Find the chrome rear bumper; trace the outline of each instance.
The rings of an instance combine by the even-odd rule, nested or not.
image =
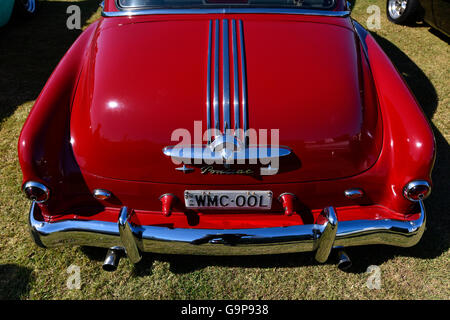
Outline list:
[[[381,244],[405,247],[414,246],[421,238],[425,228],[426,217],[424,205],[420,200],[420,216],[417,220],[407,221],[386,219],[380,220],[355,220],[338,222],[334,207],[326,207],[321,214],[325,223],[282,227],[246,229],[188,229],[133,225],[130,221],[131,210],[126,207],[121,208],[118,222],[67,220],[53,223],[49,223],[37,220],[39,207],[33,202],[30,210],[29,223],[32,236],[37,245],[44,247],[51,247],[61,245],[82,245],[109,248],[116,247],[123,247],[131,261],[136,264],[141,258],[141,252],[147,252],[171,254],[220,255],[242,255],[271,254],[316,251],[316,260],[323,263],[327,260],[332,248],[376,244]]]

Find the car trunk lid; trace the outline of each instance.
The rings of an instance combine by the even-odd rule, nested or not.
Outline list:
[[[365,89],[370,87],[363,75],[368,72],[361,63],[360,51],[352,30],[345,26],[326,22],[325,17],[311,19],[299,17],[255,16],[248,15],[215,19],[194,16],[154,20],[150,18],[133,23],[111,23],[99,28],[89,53],[89,59],[83,70],[75,98],[71,118],[71,139],[75,157],[81,169],[96,175],[117,179],[160,183],[213,184],[219,185],[294,182],[334,179],[355,175],[366,170],[375,163],[381,148],[381,125],[375,97],[368,98]],[[290,153],[280,159],[279,168],[274,174],[262,175],[261,168],[267,168],[267,163],[224,166],[203,163],[187,165],[189,171],[183,171],[183,166],[163,152],[164,148],[180,144],[184,146],[206,145],[209,137],[204,130],[216,126],[223,133],[225,128],[247,128],[255,131],[257,139],[247,143],[261,147],[275,142]],[[211,140],[220,135],[212,135]]]

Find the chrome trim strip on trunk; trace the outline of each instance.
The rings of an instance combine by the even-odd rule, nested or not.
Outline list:
[[[124,17],[144,15],[159,15],[182,14],[278,14],[301,15],[321,16],[332,17],[346,17],[350,15],[350,11],[338,11],[318,10],[287,8],[190,8],[180,9],[172,8],[174,9],[166,8],[163,9],[159,8],[152,9],[139,9],[115,11],[102,11],[102,17]]]
[[[243,130],[245,134],[249,128],[248,120],[247,97],[247,84],[246,67],[244,37],[243,28],[243,24],[242,20],[239,20],[240,43],[241,63],[241,77],[242,95],[242,99],[241,103],[243,112]],[[248,138],[244,136],[244,146],[248,146]]]
[[[240,50],[239,52],[238,41],[237,20],[231,19],[231,40],[230,37],[230,24],[228,19],[220,20],[216,19],[214,22],[214,33],[211,19],[209,23],[208,53],[207,68],[206,112],[208,136],[208,144],[211,143],[213,136],[226,135],[228,129],[235,129],[235,136],[239,136],[239,131],[243,126],[244,131],[248,129],[247,104],[245,61],[245,52],[243,43],[242,22],[240,19]],[[211,73],[214,72],[213,89],[213,97],[211,100]],[[214,116],[214,127],[211,128],[211,119],[212,115],[211,106],[211,102],[213,106]],[[231,118],[231,103],[233,105],[234,123],[232,127]],[[214,47],[214,63],[213,72],[211,70],[213,45]],[[220,113],[220,89],[222,92],[222,104],[221,102],[222,113]],[[220,68],[222,68],[222,81],[219,80]],[[243,97],[240,102],[239,90],[242,90]],[[241,125],[241,107],[242,105],[243,122]],[[231,78],[231,67],[233,71],[232,85],[230,82]],[[231,97],[231,84],[233,87],[233,97]],[[239,70],[241,67],[241,77],[239,77]],[[219,54],[222,49],[222,55]],[[216,129],[211,132],[211,129]],[[222,48],[220,48],[222,42]]]
[[[206,99],[207,119],[207,128],[210,129],[211,127],[211,62],[212,40],[212,20],[210,20],[209,23],[208,49],[207,73],[207,88]],[[211,134],[210,130],[207,130],[207,142],[210,143],[211,141]]]
[[[425,229],[426,221],[426,214],[423,202],[419,201],[420,215],[418,219],[410,221],[386,219],[374,220],[355,220],[338,222],[335,208],[322,211],[326,222],[320,225],[317,221],[313,224],[282,227],[243,229],[215,229],[173,228],[154,226],[142,226],[131,223],[128,209],[122,209],[119,222],[68,220],[50,223],[36,219],[41,216],[39,206],[33,201],[29,214],[29,227],[35,243],[43,247],[52,247],[62,245],[84,245],[108,248],[118,246],[127,248],[134,255],[133,260],[138,260],[139,256],[136,251],[133,241],[139,250],[145,252],[183,254],[229,255],[276,254],[280,253],[313,251],[318,250],[317,258],[321,261],[325,260],[331,248],[378,244],[408,247],[415,245],[421,238]]]
[[[239,136],[240,122],[239,115],[240,111],[239,104],[239,91],[238,68],[238,60],[237,43],[236,20],[232,19],[232,44],[233,66],[233,97],[234,119],[234,125],[235,135]]]
[[[223,134],[227,134],[227,130],[231,129],[230,124],[231,124],[230,109],[230,80],[229,49],[229,29],[228,20],[222,20],[222,45],[223,53],[222,57],[223,61],[222,63],[223,77],[223,98],[222,102],[223,118]]]
[[[215,28],[214,51],[215,49],[214,58],[214,98],[213,102],[214,106],[214,130],[220,130],[220,124],[219,101],[219,20],[215,19]]]

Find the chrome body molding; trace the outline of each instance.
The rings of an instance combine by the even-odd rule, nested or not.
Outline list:
[[[360,198],[364,196],[364,192],[362,189],[356,188],[354,189],[348,189],[344,191],[344,194],[347,198],[352,199],[356,199]]]
[[[243,26],[240,19],[239,24],[241,50],[238,52],[238,31],[236,20],[231,19],[231,36],[229,33],[229,27],[230,21],[226,19],[220,20],[216,19],[214,22],[214,37],[213,34],[213,24],[211,19],[209,25],[208,51],[206,96],[207,140],[210,144],[214,136],[226,135],[232,128],[235,136],[239,137],[241,133],[240,112],[240,103],[243,107],[243,114],[247,114],[246,105],[246,76],[244,59],[245,55],[242,30]],[[222,125],[220,121],[219,98],[219,91],[222,91]],[[213,87],[213,95],[211,104],[211,73],[214,72]],[[212,50],[214,45],[214,69],[211,68]],[[245,132],[248,128],[247,117],[245,116],[243,127]],[[234,126],[231,122],[231,103],[233,107],[234,121]],[[241,89],[244,97],[239,102],[239,93]],[[233,79],[230,79],[230,65],[233,70]],[[220,66],[222,73],[222,81],[219,82]],[[211,118],[213,112],[214,114],[213,126],[211,126]],[[233,87],[233,98],[230,94],[231,84]],[[219,50],[222,45],[222,55],[220,59]],[[239,80],[239,68],[241,68],[242,75]],[[230,48],[230,36],[232,44]],[[213,110],[210,109],[213,104]]]
[[[279,158],[289,156],[292,151],[288,147],[258,146],[251,146],[244,148],[237,147],[233,150],[225,148],[216,151],[210,144],[205,146],[168,146],[163,149],[163,153],[167,156],[171,157],[174,161],[185,164],[254,164],[258,164],[258,160],[262,163],[267,163]],[[220,144],[224,145],[225,143]]]
[[[35,242],[42,247],[51,247],[63,245],[81,245],[102,247],[106,248],[121,247],[125,249],[132,262],[140,261],[141,252],[148,252],[170,254],[225,255],[238,255],[271,254],[316,251],[316,259],[320,262],[326,261],[332,248],[337,248],[364,245],[379,244],[407,247],[415,245],[421,238],[425,228],[426,216],[424,205],[420,200],[420,215],[418,219],[410,221],[385,219],[381,220],[358,220],[337,222],[336,208],[328,207],[323,210],[319,219],[314,224],[283,227],[244,229],[191,229],[133,225],[130,221],[130,217],[133,213],[132,209],[125,207],[121,209],[118,222],[68,220],[51,223],[40,221],[35,217],[40,217],[40,209],[36,203],[32,203],[29,215],[29,225],[32,236]]]
[[[247,97],[247,85],[245,55],[245,44],[242,20],[214,19],[209,21],[209,27],[207,53],[206,86],[206,101],[207,145],[198,145],[168,146],[163,149],[163,153],[179,164],[237,164],[255,164],[259,161],[266,164],[291,154],[291,149],[276,145],[250,146],[248,137],[249,123]],[[279,167],[274,168],[270,166],[264,169],[264,174],[277,174]],[[231,115],[233,111],[234,123],[231,123]],[[220,70],[222,75],[222,81],[219,81]],[[176,170],[183,170],[186,166],[182,166]],[[230,71],[232,67],[233,75],[231,80]],[[219,101],[220,93],[222,94],[222,102]],[[231,97],[231,85],[233,89],[233,97]],[[240,91],[243,95],[239,101]],[[220,56],[219,47],[223,51]],[[211,65],[214,56],[214,66]],[[240,50],[238,50],[238,41],[240,45]],[[240,116],[242,110],[242,122]],[[211,86],[213,91],[211,97]]]
[[[128,16],[151,15],[187,14],[279,14],[302,15],[324,16],[331,17],[346,17],[350,15],[350,11],[339,11],[317,10],[306,9],[288,8],[233,8],[230,7],[226,8],[186,8],[182,9],[178,8],[168,8],[140,9],[113,11],[102,11],[102,17],[119,17]]]
[[[354,29],[356,33],[357,34],[364,53],[367,60],[368,58],[368,51],[367,46],[366,39],[369,34],[367,30],[360,24],[355,20],[351,19]]]
[[[175,168],[175,170],[185,173],[189,173],[194,171],[196,169],[188,167],[183,164],[181,167],[179,167]]]
[[[223,125],[223,131],[224,133],[231,128],[230,102],[230,72],[229,49],[229,29],[228,20],[224,19],[222,22],[222,73],[223,78],[222,85],[223,83],[222,94],[222,103]],[[216,41],[216,46],[218,43]]]
[[[232,45],[233,67],[233,93],[234,91],[233,98],[234,120],[234,126],[235,130],[239,130],[240,128],[239,93],[238,64],[237,38],[236,25],[236,20],[232,19]]]
[[[93,192],[94,199],[95,198],[101,200],[105,200],[111,198],[112,195],[110,191],[103,189],[95,189]]]
[[[346,7],[344,8],[347,9],[349,11],[353,10],[352,9],[352,5],[350,1],[346,1],[345,4]]]
[[[216,130],[220,130],[219,107],[219,45],[217,45],[215,45],[214,58],[214,96],[213,100],[214,112],[214,129]],[[215,20],[215,34],[214,41],[217,41],[217,44],[218,44],[219,34],[219,20]],[[208,129],[210,128],[209,126]]]
[[[212,43],[212,20],[210,20],[209,25],[208,49],[207,74],[207,84],[206,89],[207,87],[206,96],[206,106],[207,124],[207,128],[211,128],[211,103],[210,99],[211,93],[211,65]],[[207,142],[210,143],[211,141],[211,133],[208,129],[207,134]]]
[[[241,75],[242,91],[242,95],[241,102],[243,113],[243,132],[245,133],[249,129],[248,122],[248,118],[247,95],[247,84],[246,67],[245,50],[244,35],[243,28],[243,24],[242,20],[239,20],[240,43],[241,65]],[[247,146],[247,138],[245,138],[244,142]]]

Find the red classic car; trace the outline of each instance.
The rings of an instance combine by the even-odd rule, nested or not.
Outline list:
[[[371,35],[351,17],[349,9],[343,0],[115,0],[107,0],[100,19],[83,32],[54,71],[31,111],[21,133],[18,149],[23,176],[23,191],[32,202],[29,215],[32,237],[39,246],[79,245],[109,248],[104,266],[105,270],[115,270],[122,251],[136,264],[144,252],[179,254],[244,255],[315,251],[316,261],[325,262],[333,249],[342,253],[341,267],[350,265],[341,248],[378,243],[409,248],[419,242],[425,227],[425,210],[422,202],[431,192],[430,176],[435,156],[434,138],[426,118],[401,76]]]

